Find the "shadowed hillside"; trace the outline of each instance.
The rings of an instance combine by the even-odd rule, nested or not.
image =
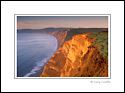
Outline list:
[[[69,29],[71,30],[67,32],[67,37],[66,35],[65,41],[72,39],[72,36],[79,34],[88,33],[93,32],[104,31],[108,31],[108,29],[106,28],[80,28],[76,29]]]

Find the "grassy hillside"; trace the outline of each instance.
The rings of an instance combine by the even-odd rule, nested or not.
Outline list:
[[[107,57],[108,55],[108,32],[95,32],[94,33],[87,35],[89,36],[87,37],[94,38],[95,42],[94,40],[93,44],[90,45],[90,47],[94,46],[95,47],[99,47],[100,51],[104,54],[104,57]]]
[[[105,31],[109,30],[106,28],[79,28],[75,29],[71,29],[71,30],[67,32],[67,37],[66,35],[65,41],[71,40],[72,38],[72,36],[79,34],[87,33],[94,32]]]

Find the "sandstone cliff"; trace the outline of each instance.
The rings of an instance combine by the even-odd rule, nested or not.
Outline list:
[[[60,47],[64,42],[65,38],[67,34],[67,31],[69,30],[58,31],[57,29],[57,31],[49,33],[47,33],[56,37],[58,41],[58,47]]]
[[[59,42],[59,47],[58,51],[54,54],[53,55],[48,62],[47,62],[41,75],[41,77],[107,77],[108,75],[108,57],[104,55],[107,53],[107,50],[108,49],[103,48],[103,50],[106,50],[105,52],[101,51],[102,47],[101,46],[105,45],[101,43],[102,44],[98,46],[97,38],[89,37],[89,34],[92,34],[90,33],[74,35],[70,40],[64,41],[64,40],[67,34],[67,31],[65,31],[60,33],[56,32],[50,34],[56,36]],[[102,36],[104,33],[104,32],[100,32]],[[109,43],[106,43],[106,47],[107,45]],[[99,42],[102,42],[100,39]],[[94,35],[98,36],[95,34],[94,34]],[[95,42],[96,39],[96,44]]]

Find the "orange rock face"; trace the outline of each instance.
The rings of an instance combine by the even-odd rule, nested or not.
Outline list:
[[[53,35],[58,39],[59,43],[59,47],[58,51],[54,54],[53,55],[50,59],[46,64],[42,73],[40,77],[107,77],[108,75],[108,58],[104,58],[100,51],[98,47],[88,47],[92,44],[93,40],[87,36],[89,34],[81,34],[73,36],[71,40],[67,41],[64,42],[65,36],[66,38],[67,31],[63,31],[59,33],[58,34],[58,31],[50,34]],[[63,45],[63,46],[60,45],[64,44]]]
[[[58,46],[60,47],[64,42],[64,40],[67,34],[67,31],[65,30],[61,31],[56,31],[48,34],[55,36],[57,38],[58,42]]]

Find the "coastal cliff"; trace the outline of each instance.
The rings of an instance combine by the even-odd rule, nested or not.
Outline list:
[[[46,64],[40,77],[107,77],[108,75],[108,47],[107,32],[98,32],[86,33],[82,33],[74,35],[74,34],[67,35],[70,30],[66,30],[68,31],[63,31],[59,33],[58,31],[51,33],[50,34],[54,36],[58,39],[59,45],[58,51],[55,53],[53,55],[50,59]],[[67,37],[71,35],[71,38]]]
[[[57,38],[58,42],[58,47],[62,46],[62,45],[64,42],[65,38],[67,35],[67,31],[68,31],[70,30],[66,30],[58,31],[57,29],[57,31],[49,33],[47,34],[55,36]]]

